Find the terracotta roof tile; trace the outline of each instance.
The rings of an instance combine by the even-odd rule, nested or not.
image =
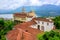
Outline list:
[[[23,18],[27,17],[27,14],[23,12],[24,13],[16,13],[15,12],[14,17],[19,17]]]
[[[8,34],[6,36],[9,40],[20,40],[21,39],[21,36],[22,34],[21,34],[23,30],[25,36],[24,37],[26,38],[24,40],[28,40],[28,39],[30,40],[30,38],[29,37],[32,37],[31,39],[34,38],[35,40],[36,36],[38,33],[43,33],[43,31],[36,29],[30,27],[31,25],[36,24],[36,22],[32,20],[33,21],[25,22],[25,23],[21,23],[21,24],[19,24],[14,27],[16,29],[12,30],[10,32],[8,32]],[[33,38],[32,36],[34,36]],[[33,35],[31,36],[31,35]]]
[[[51,19],[41,18],[33,18],[32,20],[44,21],[47,22],[53,22]],[[50,20],[51,20],[52,21],[50,21]]]
[[[16,25],[14,28],[19,28],[24,30],[30,33],[35,35],[39,33],[43,32],[43,31],[33,28],[29,27],[32,25],[36,24],[36,22],[32,21],[30,21],[28,22]]]
[[[25,17],[32,18],[34,16],[30,16],[26,13],[23,12],[19,13],[14,13],[14,17],[18,17],[25,18]]]
[[[28,27],[37,23],[34,21],[28,21],[30,22],[25,22],[17,25],[14,27],[18,26],[19,27],[23,26],[24,27]]]
[[[16,30],[11,30],[11,31],[7,33],[6,37],[10,40],[16,40],[17,39],[18,31],[19,30],[14,29]]]

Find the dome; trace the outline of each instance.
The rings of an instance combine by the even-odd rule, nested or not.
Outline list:
[[[34,11],[30,11],[28,14],[29,16],[33,16],[36,17],[36,15]]]

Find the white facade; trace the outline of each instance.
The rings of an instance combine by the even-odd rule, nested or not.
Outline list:
[[[31,17],[27,17],[26,22],[31,21],[34,17],[35,16]]]
[[[51,31],[52,30],[54,26],[53,22],[49,22],[41,21],[37,21],[36,20],[37,24],[30,26],[33,28],[40,29],[38,30],[45,31]],[[39,27],[38,28],[38,26],[39,26]]]
[[[33,19],[31,18],[27,18],[26,22],[31,21]]]

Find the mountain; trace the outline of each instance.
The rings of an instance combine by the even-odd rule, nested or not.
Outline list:
[[[36,6],[24,6],[27,12],[31,11],[32,9],[35,10],[36,14],[39,16],[59,16],[60,14],[60,6],[53,5],[47,4],[48,5]],[[11,10],[10,12],[6,12],[8,13],[21,12],[23,7],[20,7],[15,10]]]

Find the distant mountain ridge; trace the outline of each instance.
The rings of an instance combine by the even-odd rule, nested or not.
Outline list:
[[[36,14],[39,16],[59,16],[60,14],[60,6],[52,5],[48,4],[48,5],[36,6],[24,6],[27,12],[31,11],[32,9],[35,10]],[[21,12],[23,7],[20,7],[15,10],[8,11],[7,13],[10,13]]]

